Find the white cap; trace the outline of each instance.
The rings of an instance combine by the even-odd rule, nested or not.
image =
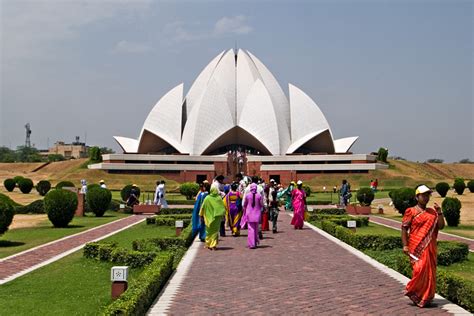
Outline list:
[[[270,179],[270,182],[275,182],[275,180],[274,179]]]
[[[432,190],[430,188],[425,185],[421,185],[416,188],[416,192],[415,193],[416,195],[425,193],[430,192],[431,194]]]
[[[300,180],[298,180],[297,183],[297,185],[300,185],[304,183]]]

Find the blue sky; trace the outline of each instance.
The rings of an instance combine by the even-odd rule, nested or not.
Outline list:
[[[179,83],[184,82],[186,91],[205,65],[221,51],[236,46],[252,51],[270,70],[287,93],[289,83],[296,84],[317,103],[325,115],[336,138],[357,135],[361,136],[352,151],[360,153],[375,151],[382,146],[387,147],[390,154],[421,161],[431,158],[457,161],[463,158],[474,160],[473,63],[473,2],[457,0],[445,1],[178,1],[72,1],[41,1],[1,0],[1,56],[0,145],[15,147],[24,143],[24,124],[29,121],[33,129],[32,142],[40,149],[58,140],[73,141],[75,136],[87,137],[87,144],[118,148],[111,136],[118,135],[136,138],[148,113],[161,96]]]

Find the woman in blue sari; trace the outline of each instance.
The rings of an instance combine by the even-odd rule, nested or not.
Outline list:
[[[205,198],[209,193],[210,188],[210,184],[208,182],[204,182],[201,186],[201,192],[197,195],[193,210],[192,217],[192,231],[193,235],[199,234],[199,239],[203,242],[205,241],[206,233],[206,228],[204,223],[199,215],[200,210],[203,202]]]

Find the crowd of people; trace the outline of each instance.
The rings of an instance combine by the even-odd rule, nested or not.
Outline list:
[[[226,225],[233,237],[239,237],[242,229],[247,229],[247,248],[252,249],[257,248],[263,238],[263,231],[270,231],[270,221],[273,234],[278,232],[278,217],[280,209],[280,200],[285,199],[285,210],[293,211],[294,215],[291,223],[295,229],[303,229],[304,215],[306,208],[306,194],[303,188],[303,181],[298,181],[297,183],[291,182],[289,186],[285,188],[273,179],[266,183],[262,178],[244,176],[239,172],[232,183],[224,184],[225,177],[221,175],[216,177],[211,183],[204,181],[200,186],[200,192],[197,194],[193,210],[192,221],[193,232],[198,235],[201,241],[206,243],[206,248],[213,250],[217,248],[219,237],[226,236]]]

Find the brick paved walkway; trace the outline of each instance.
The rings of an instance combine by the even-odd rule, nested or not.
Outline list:
[[[59,259],[74,250],[78,250],[86,243],[114,233],[126,227],[144,220],[146,216],[138,215],[134,215],[109,223],[51,243],[29,250],[23,252],[0,260],[0,285],[14,279],[44,265]]]
[[[467,238],[463,238],[444,233],[440,230],[438,237],[439,240],[456,241],[462,242],[468,244],[469,246],[469,250],[474,253],[474,240]],[[390,227],[394,229],[400,230],[401,228],[401,223],[397,221],[377,216],[370,216],[370,221],[379,224],[385,225]]]
[[[203,248],[203,244],[199,244],[199,250],[182,284],[175,296],[168,312],[175,315],[196,314],[313,314],[330,315],[349,314],[353,315],[370,314],[400,315],[427,314],[433,315],[447,313],[438,306],[422,309],[413,306],[408,299],[402,295],[404,289],[403,285],[340,246],[305,226],[303,230],[293,230],[289,223],[291,219],[289,215],[280,212],[279,234],[266,233],[260,247],[254,250],[246,249],[246,236],[236,238],[230,237],[222,237],[217,251],[213,252]],[[217,277],[207,278],[211,275]]]

